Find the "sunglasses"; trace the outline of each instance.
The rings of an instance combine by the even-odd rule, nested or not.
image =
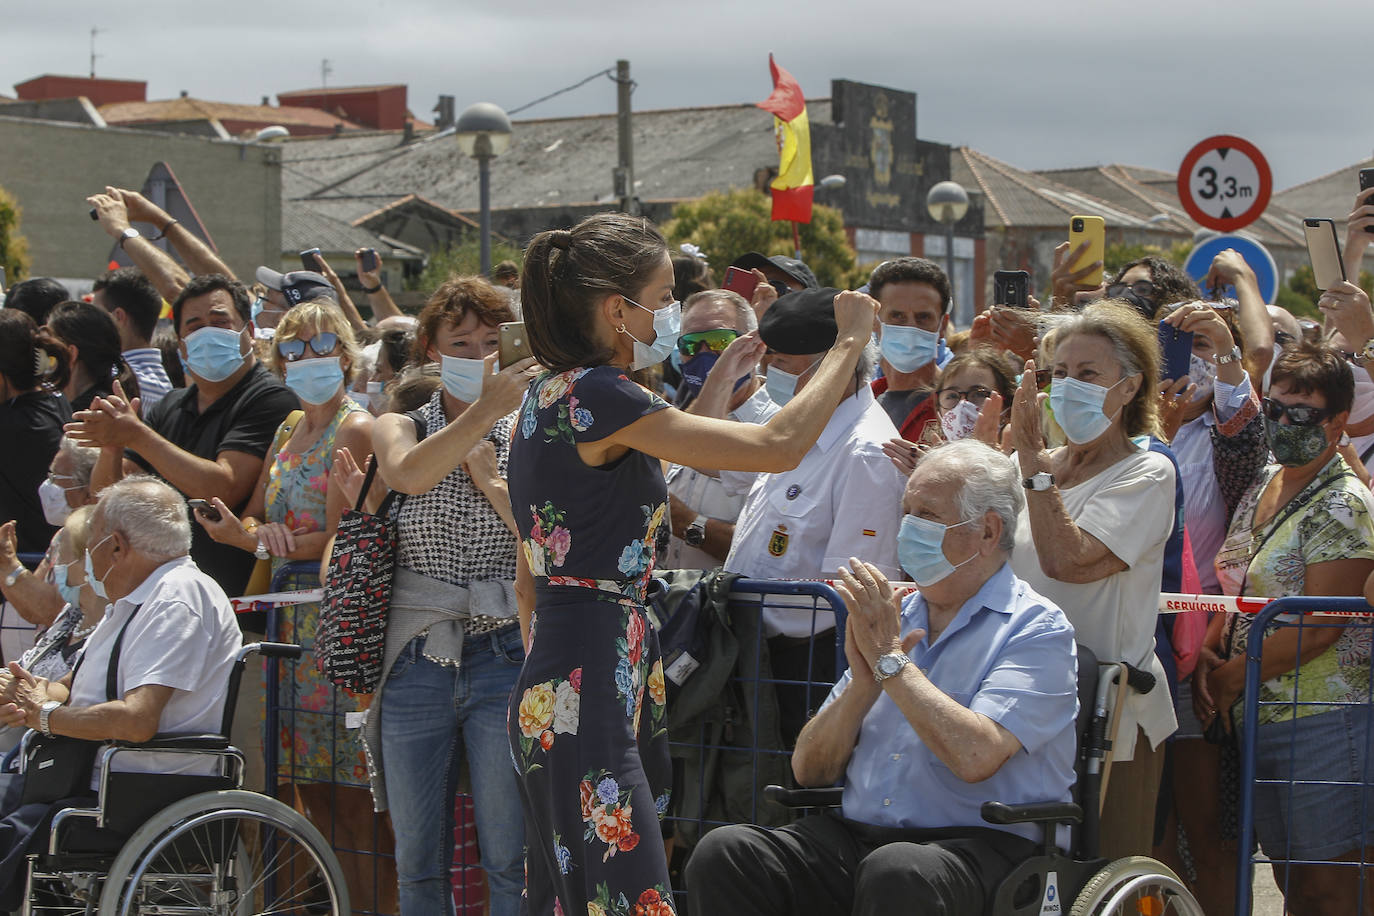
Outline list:
[[[321,332],[316,333],[307,343],[315,355],[322,356],[330,354],[337,347],[338,337],[334,332]],[[307,341],[299,338],[294,338],[289,340],[277,342],[277,349],[282,358],[289,362],[297,361],[304,356]]]
[[[1332,415],[1330,409],[1301,405],[1286,405],[1276,400],[1267,397],[1262,399],[1262,410],[1265,417],[1274,422],[1278,422],[1286,415],[1291,425],[1300,426],[1316,426]]]
[[[731,342],[740,336],[738,332],[732,329],[722,328],[684,334],[679,337],[677,347],[684,358],[691,358],[704,351],[719,353],[723,352]]]
[[[938,402],[941,407],[947,410],[956,406],[964,399],[977,406],[981,406],[991,395],[992,391],[984,386],[976,385],[967,389],[943,388],[938,391]]]
[[[1138,280],[1131,284],[1119,283],[1113,284],[1107,288],[1107,298],[1121,298],[1128,290],[1143,299],[1153,301],[1155,294],[1155,288],[1152,282],[1147,280]]]

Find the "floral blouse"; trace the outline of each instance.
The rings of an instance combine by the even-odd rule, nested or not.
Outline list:
[[[666,401],[634,382],[618,367],[604,366],[541,375],[533,381],[520,412],[510,456],[509,487],[524,554],[535,578],[548,584],[590,587],[642,602],[659,538],[666,538],[666,487],[659,460],[634,450],[610,464],[591,468],[579,458],[577,443],[598,441],[650,413],[666,408]]]
[[[1290,515],[1283,506],[1262,529],[1253,527],[1259,499],[1281,467],[1268,466],[1238,503],[1227,537],[1216,557],[1217,576],[1225,594],[1273,597],[1304,595],[1307,568],[1315,564],[1347,558],[1374,559],[1374,499],[1339,454],[1294,499],[1308,502]],[[1371,641],[1369,627],[1347,627],[1335,643],[1315,659],[1302,663],[1300,675],[1291,670],[1262,684],[1260,694],[1260,705],[1260,724],[1327,712],[1331,707],[1292,703],[1363,702],[1367,699]],[[1231,657],[1245,653],[1252,620],[1245,614],[1228,615],[1222,642],[1224,654]]]
[[[265,490],[266,521],[286,524],[293,529],[303,527],[312,532],[327,528],[327,504],[329,476],[335,452],[335,440],[339,426],[348,415],[363,408],[345,396],[330,424],[321,434],[317,441],[300,453],[291,450],[288,445],[292,427],[284,423],[278,430],[272,446],[273,457]],[[277,557],[273,567],[288,561]]]

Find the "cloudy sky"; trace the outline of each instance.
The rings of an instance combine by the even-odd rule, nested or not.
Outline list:
[[[1116,162],[1174,170],[1191,144],[1215,133],[1235,133],[1254,142],[1269,158],[1278,190],[1349,165],[1374,153],[1374,17],[1360,0],[1137,0],[960,2],[855,0],[834,4],[753,0],[596,0],[528,0],[518,3],[423,0],[238,0],[222,3],[151,0],[129,3],[0,1],[0,91],[41,73],[82,74],[89,70],[90,29],[97,26],[97,75],[146,80],[151,99],[174,97],[182,90],[206,99],[257,103],[263,95],[320,85],[321,59],[331,60],[330,85],[406,82],[412,111],[426,119],[439,93],[455,95],[458,107],[484,99],[511,109],[628,58],[638,85],[633,104],[642,109],[757,101],[770,91],[766,54],[772,49],[812,98],[828,96],[830,79],[841,77],[918,92],[918,134],[925,139],[969,145],[1023,168],[1045,168]],[[614,111],[614,85],[600,79],[528,111],[522,118]]]

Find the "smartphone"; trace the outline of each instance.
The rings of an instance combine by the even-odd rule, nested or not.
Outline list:
[[[322,270],[314,256],[321,254],[321,249],[317,247],[300,252],[300,257],[303,270],[318,273]]]
[[[209,521],[216,522],[221,520],[221,513],[211,503],[203,499],[189,499],[188,504],[192,511],[199,512]]]
[[[735,267],[727,267],[722,288],[738,293],[747,300],[752,300],[752,296],[759,282],[758,278],[750,271]]]
[[[367,248],[362,250],[361,259],[361,264],[363,271],[372,272],[377,270],[379,262],[376,249]]]
[[[1315,285],[1322,290],[1326,290],[1338,283],[1344,281],[1346,277],[1334,221],[1329,218],[1304,218],[1303,224],[1310,261],[1314,275]]]
[[[994,272],[994,305],[999,305],[1023,309],[1028,307],[1029,286],[1030,274],[1023,270],[999,270]]]
[[[1189,375],[1194,333],[1184,331],[1162,320],[1159,324],[1158,336],[1161,353],[1161,378],[1176,381]]]
[[[1096,261],[1103,261],[1105,254],[1105,222],[1103,217],[1075,215],[1071,217],[1069,242],[1071,251],[1075,250],[1085,241],[1089,242],[1089,246],[1082,256],[1071,266],[1071,270],[1076,270]],[[1103,280],[1103,271],[1101,267],[1081,279],[1078,283],[1099,286]]]
[[[500,368],[504,368],[523,359],[533,357],[528,341],[524,321],[516,322],[504,322],[499,325],[499,355],[498,360]]]
[[[1374,187],[1374,168],[1366,168],[1359,171],[1359,188],[1362,193]],[[1374,195],[1365,199],[1365,204],[1369,204],[1374,203]],[[1374,225],[1366,227],[1365,231],[1368,233],[1374,233]]]

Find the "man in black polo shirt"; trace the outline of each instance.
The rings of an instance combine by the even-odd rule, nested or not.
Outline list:
[[[101,401],[76,416],[68,428],[73,437],[101,447],[102,453],[92,476],[92,489],[100,489],[129,473],[150,472],[162,477],[188,498],[208,499],[217,496],[237,512],[248,501],[277,428],[298,403],[296,397],[259,363],[253,351],[249,296],[242,284],[218,274],[193,277],[173,303],[173,320],[190,384],[163,397],[142,420],[119,396]],[[242,595],[256,561],[251,553],[214,542],[199,525],[194,525],[191,558],[231,596]],[[244,630],[262,632],[263,620],[243,619]]]

